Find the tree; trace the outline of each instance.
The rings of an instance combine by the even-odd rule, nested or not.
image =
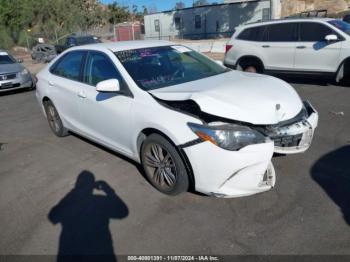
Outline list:
[[[148,8],[149,14],[152,14],[157,12],[157,7],[155,3],[154,2],[150,4]]]
[[[138,6],[134,4],[133,6],[132,4],[132,10],[131,17],[132,21],[134,21],[138,19],[136,18],[138,13]]]
[[[207,0],[197,0],[193,2],[193,7],[201,6],[206,5],[208,5],[209,4]]]
[[[109,17],[108,21],[112,24],[115,24],[123,22],[128,20],[130,16],[130,11],[129,13],[128,7],[124,6],[120,6],[116,3],[118,2],[113,2],[113,3],[108,5],[108,9]]]
[[[80,28],[81,28],[83,32],[98,25],[102,22],[102,10],[100,4],[96,1],[98,0],[70,0],[72,4],[80,10],[79,12],[75,13],[77,21],[78,22],[80,22]]]
[[[185,3],[181,1],[179,3],[178,1],[175,5],[175,10],[184,9],[185,7]]]
[[[133,18],[142,21],[144,15],[148,13],[148,9],[143,5],[143,11],[139,12],[137,6],[133,6],[132,11],[132,17],[128,7],[118,5],[116,1],[106,6],[101,4],[99,0],[4,0],[0,0],[0,48],[9,48],[15,44],[26,45],[27,40],[32,43],[36,38],[42,37],[48,40],[48,42],[56,42],[69,34],[76,32],[89,32],[107,23],[115,24],[120,22],[129,21]]]
[[[143,10],[143,16],[148,15],[148,10],[146,6],[142,6]]]

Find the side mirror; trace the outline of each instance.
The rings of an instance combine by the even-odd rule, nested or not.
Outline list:
[[[17,63],[23,63],[23,59],[17,59]]]
[[[106,93],[115,92],[119,92],[120,90],[120,85],[118,80],[116,79],[110,79],[108,80],[102,81],[97,84],[96,89],[99,92],[108,92]]]
[[[329,34],[331,35],[327,35],[325,38],[326,41],[329,42],[338,41],[338,39],[337,35],[333,34]]]

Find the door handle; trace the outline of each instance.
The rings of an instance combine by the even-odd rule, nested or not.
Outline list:
[[[86,96],[85,92],[81,91],[79,91],[77,95],[78,95],[78,97],[82,98],[86,98]]]
[[[54,83],[52,81],[48,81],[49,86],[54,86]]]
[[[270,48],[270,45],[264,45],[261,47],[266,48]]]
[[[307,47],[305,46],[297,46],[297,49],[305,49]]]

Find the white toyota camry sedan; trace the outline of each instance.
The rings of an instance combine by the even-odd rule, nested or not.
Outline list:
[[[303,152],[309,148],[318,120],[318,112],[307,102],[303,102],[295,91],[289,84],[272,77],[230,70],[213,60],[184,46],[164,41],[134,41],[128,42],[88,45],[69,49],[54,60],[37,75],[38,80],[36,96],[52,130],[59,137],[65,136],[70,131],[81,135],[130,158],[141,164],[150,183],[161,192],[171,195],[175,195],[190,189],[218,197],[236,197],[250,195],[271,189],[276,183],[275,173],[271,160],[274,152],[285,154]]]

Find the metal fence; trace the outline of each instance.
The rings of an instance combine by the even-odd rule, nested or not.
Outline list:
[[[207,33],[187,34],[181,34],[181,33],[177,35],[164,35],[160,34],[157,36],[149,36],[145,35],[145,39],[150,39],[169,40],[196,40],[207,40],[214,39],[231,38],[235,31],[227,31],[223,32],[211,32]]]

